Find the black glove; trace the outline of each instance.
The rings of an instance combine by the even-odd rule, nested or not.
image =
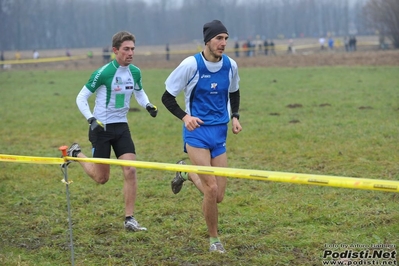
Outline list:
[[[88,123],[89,121],[91,131],[97,131],[99,132],[104,130],[104,126],[103,123],[98,120],[94,117],[92,117],[88,119]]]
[[[146,106],[146,110],[149,112],[152,117],[156,117],[157,115],[158,110],[156,106],[150,103],[149,102]]]

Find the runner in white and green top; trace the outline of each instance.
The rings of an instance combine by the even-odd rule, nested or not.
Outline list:
[[[80,110],[87,120],[93,116],[104,124],[119,123],[127,123],[127,118],[126,116],[130,106],[130,100],[133,93],[139,105],[145,108],[149,104],[149,100],[142,87],[141,72],[139,68],[131,64],[127,66],[121,66],[115,58],[115,60],[95,71],[90,78],[77,97],[77,104]],[[92,114],[86,100],[94,93],[96,93],[96,100],[93,114]]]
[[[90,124],[89,131],[89,139],[92,145],[92,153],[93,157],[102,158],[110,158],[111,146],[116,157],[123,160],[136,160],[135,147],[130,132],[127,119],[127,114],[130,107],[130,99],[134,95],[139,105],[146,109],[152,117],[156,117],[158,111],[156,106],[150,103],[148,97],[143,88],[141,73],[140,69],[132,64],[135,47],[135,36],[128,32],[123,31],[115,34],[112,40],[113,52],[115,55],[115,60],[94,71],[87,83],[82,88],[76,99],[76,102],[80,111]],[[125,219],[124,225],[127,230],[135,231],[148,230],[138,223],[134,217],[135,204],[137,189],[137,182],[136,169],[133,167],[123,166],[124,181]],[[110,165],[106,164],[99,164],[83,162],[79,162],[87,174],[97,183],[104,184],[109,180],[110,172]],[[68,156],[86,158],[78,144],[74,142],[68,151]],[[87,99],[95,93],[95,105],[92,113]]]

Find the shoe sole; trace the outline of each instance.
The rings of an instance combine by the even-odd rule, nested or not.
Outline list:
[[[126,232],[127,231],[136,232],[143,231],[147,231],[147,229],[146,228],[138,229],[139,228],[134,229],[129,227],[125,227]]]
[[[74,157],[73,154],[73,152],[77,151],[81,152],[81,148],[79,144],[77,143],[73,143],[69,148],[67,151],[67,155],[73,157]]]
[[[182,178],[181,176],[181,172],[176,172],[175,178],[171,181],[171,185],[172,191],[174,194],[178,194],[181,191],[184,181],[187,181]],[[184,160],[180,160],[175,164],[185,165],[185,164]]]
[[[180,178],[181,177],[176,176],[175,179],[173,179],[171,183],[172,191],[174,194],[178,194],[181,191],[183,184],[184,181],[180,181]],[[179,179],[179,180],[175,180],[178,179]]]

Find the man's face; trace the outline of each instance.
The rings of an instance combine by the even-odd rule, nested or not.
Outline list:
[[[220,58],[224,52],[225,48],[227,44],[228,34],[226,33],[222,33],[217,35],[208,42],[207,45],[210,51],[211,55],[215,58]]]
[[[119,49],[117,49],[114,47],[113,46],[113,50],[115,54],[117,62],[122,66],[126,66],[133,62],[133,58],[135,47],[135,45],[133,41],[124,41],[121,45]]]

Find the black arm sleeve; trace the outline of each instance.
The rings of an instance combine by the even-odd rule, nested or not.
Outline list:
[[[238,89],[236,92],[230,93],[229,94],[231,109],[232,113],[238,113],[239,109],[240,101],[240,92]]]
[[[186,114],[187,113],[183,110],[181,108],[178,104],[175,97],[172,95],[167,91],[165,91],[162,97],[162,101],[166,108],[175,116],[181,120]]]

